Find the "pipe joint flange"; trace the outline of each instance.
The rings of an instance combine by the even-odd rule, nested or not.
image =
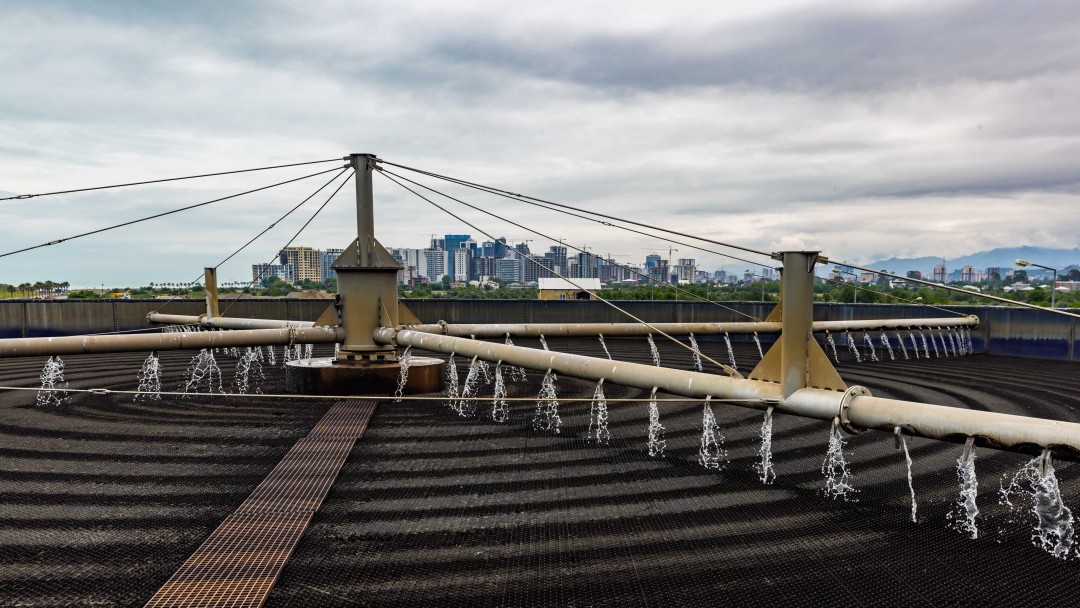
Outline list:
[[[837,415],[841,428],[847,432],[853,435],[861,433],[865,429],[860,429],[852,425],[848,416],[848,411],[851,402],[855,397],[862,396],[871,396],[870,390],[865,387],[855,385],[848,388],[843,394],[839,403]]]

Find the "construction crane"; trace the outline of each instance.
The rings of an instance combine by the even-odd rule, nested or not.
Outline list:
[[[671,264],[672,258],[672,253],[680,250],[669,246],[667,249],[668,255],[667,261]],[[663,249],[647,248],[643,248],[644,251],[662,252],[666,250]]]

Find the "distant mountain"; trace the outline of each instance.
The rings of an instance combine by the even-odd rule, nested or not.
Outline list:
[[[984,272],[989,267],[1001,267],[1007,269],[1016,269],[1015,260],[1022,259],[1061,269],[1071,265],[1080,264],[1080,248],[1067,249],[1025,246],[1009,248],[998,248],[953,258],[947,258],[944,262],[949,273],[959,272],[962,266],[971,264],[977,272]],[[902,275],[911,270],[921,271],[924,275],[932,273],[933,267],[943,261],[941,257],[895,258],[865,264],[866,267],[881,270],[886,270]],[[1036,268],[1028,268],[1029,274],[1043,272]]]

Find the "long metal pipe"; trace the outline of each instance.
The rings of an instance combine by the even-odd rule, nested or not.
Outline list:
[[[301,344],[323,344],[339,342],[344,338],[343,329],[328,327],[261,329],[213,332],[187,332],[144,334],[110,335],[7,339],[0,340],[0,358],[84,354],[178,350],[195,350],[207,348]]]
[[[508,334],[513,337],[549,337],[594,336],[601,334],[605,336],[644,336],[654,331],[647,326],[635,323],[576,323],[462,324],[439,323],[404,326],[405,330],[462,337],[497,338]],[[841,332],[847,330],[908,329],[924,327],[978,327],[979,317],[971,315],[963,317],[911,319],[891,319],[832,321],[817,321],[813,323],[813,332]],[[780,333],[782,326],[781,322],[731,322],[727,323],[651,323],[652,327],[672,335],[684,335],[691,333],[698,335],[723,334]]]
[[[656,388],[662,392],[694,398],[708,397],[747,400],[737,405],[758,409],[774,406],[780,412],[824,420],[839,418],[849,430],[874,429],[892,433],[898,425],[910,434],[959,443],[969,436],[976,437],[979,444],[1001,449],[1037,454],[1045,447],[1056,448],[1060,456],[1072,459],[1080,458],[1080,424],[1029,417],[964,409],[917,402],[877,398],[861,387],[852,387],[845,392],[808,388],[801,389],[784,399],[780,384],[610,360],[401,329],[384,328],[375,331],[375,340],[381,343],[496,361],[537,370],[551,370],[563,375],[587,380],[608,382],[646,390]]]
[[[208,317],[204,315],[197,316],[156,313],[152,312],[147,315],[148,322],[153,323],[177,325],[191,325],[224,329],[242,330],[253,329],[267,329],[313,327],[315,322],[307,321],[293,321],[266,319],[257,319],[226,317]]]

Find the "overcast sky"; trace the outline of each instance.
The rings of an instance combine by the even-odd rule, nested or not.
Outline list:
[[[1080,8],[1073,2],[834,1],[618,2],[217,2],[0,1],[0,191],[22,194],[342,156],[367,151],[389,160],[545,198],[763,249],[820,248],[836,260],[867,261],[894,256],[954,256],[1001,246],[1077,247],[1080,237]],[[324,176],[40,250],[0,258],[0,283],[52,279],[86,285],[190,280],[234,250],[325,182]],[[0,202],[0,249],[7,251],[311,173],[318,166],[101,192]],[[664,244],[456,188],[445,190],[553,236],[637,262]],[[386,246],[423,247],[433,233],[476,233],[382,178],[376,180],[376,231]],[[268,261],[322,202],[319,196],[220,270],[220,280],[249,279],[251,263]],[[297,243],[340,248],[356,235],[351,185],[313,222]],[[551,243],[469,210],[478,226],[543,251]],[[708,270],[725,262],[718,256],[682,248],[674,257],[694,257]]]

